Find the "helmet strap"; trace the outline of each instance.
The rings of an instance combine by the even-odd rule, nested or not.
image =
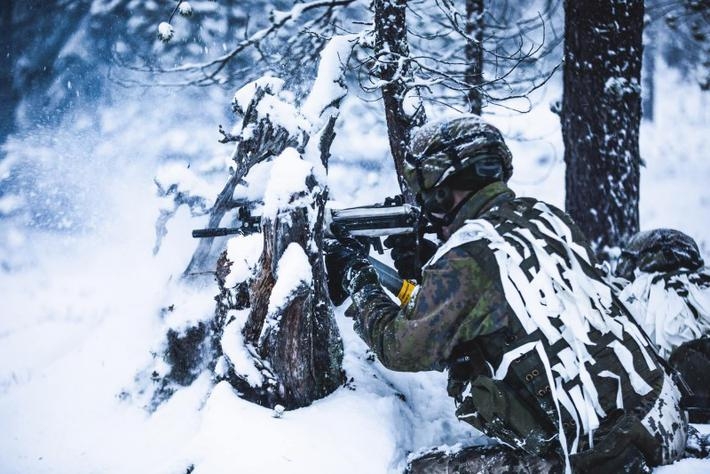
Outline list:
[[[420,162],[416,164],[415,169],[418,182],[420,190],[421,189],[425,189],[425,182],[422,169],[421,168],[421,164]]]

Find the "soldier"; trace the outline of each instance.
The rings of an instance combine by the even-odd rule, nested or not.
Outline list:
[[[627,307],[637,322],[656,345],[660,353],[681,376],[687,385],[682,402],[688,411],[691,423],[707,423],[710,419],[710,388],[705,378],[710,371],[710,270],[705,266],[696,242],[688,235],[674,229],[654,229],[635,234],[623,249],[615,270],[615,286],[621,287],[618,297]]]
[[[401,308],[384,292],[361,244],[345,236],[328,246],[327,261],[330,280],[338,281],[351,298],[356,330],[388,369],[407,371],[448,370],[448,392],[455,400],[457,417],[502,443],[496,449],[483,448],[463,456],[429,456],[410,463],[410,472],[492,470],[492,463],[515,461],[513,469],[535,471],[562,470],[580,472],[637,472],[676,460],[684,451],[687,425],[678,405],[679,392],[660,365],[655,351],[595,269],[595,260],[582,234],[568,216],[555,207],[532,198],[517,198],[506,184],[513,171],[511,154],[498,130],[473,114],[431,123],[415,131],[403,175],[427,217],[444,243],[422,268],[420,284],[410,302]],[[411,267],[412,250],[398,249],[393,257],[400,268]]]

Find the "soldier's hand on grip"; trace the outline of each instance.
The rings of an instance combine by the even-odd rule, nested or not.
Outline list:
[[[414,279],[420,282],[422,266],[433,256],[436,251],[437,247],[435,243],[423,238],[419,238],[415,233],[409,234],[393,235],[386,238],[383,242],[384,246],[391,249],[391,257],[400,277],[406,280]]]
[[[379,284],[379,279],[368,259],[368,249],[358,240],[340,233],[337,239],[325,239],[324,244],[324,249],[329,291],[332,302],[336,305],[342,304],[346,298],[368,284]]]

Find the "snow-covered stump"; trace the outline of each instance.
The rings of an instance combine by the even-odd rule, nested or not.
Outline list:
[[[280,104],[274,116],[284,117],[289,114],[307,138],[300,148],[286,148],[273,162],[270,179],[263,200],[262,228],[264,243],[256,275],[250,287],[251,310],[243,330],[245,344],[256,348],[259,357],[269,369],[277,385],[275,401],[288,408],[306,406],[332,392],[344,382],[344,374],[341,367],[343,348],[328,295],[322,249],[325,203],[327,199],[326,171],[330,145],[334,137],[334,125],[340,102],[347,92],[343,78],[346,63],[356,38],[348,35],[333,38],[322,52],[318,75],[311,92],[298,110],[290,114],[282,113],[288,108]],[[284,121],[283,126],[290,130],[290,123]]]
[[[325,270],[321,250],[325,196],[312,173],[308,171],[300,176],[302,189],[294,191],[271,190],[277,194],[267,194],[266,205],[274,205],[273,213],[262,221],[264,248],[259,265],[259,272],[251,286],[252,308],[244,330],[245,341],[257,348],[258,354],[268,363],[278,383],[277,403],[289,408],[305,406],[335,390],[344,380],[341,365],[343,348],[327,294]],[[306,169],[307,165],[292,148],[278,158],[272,174],[281,173],[291,179]]]
[[[188,385],[202,371],[211,371],[213,382],[227,381],[242,398],[264,406],[292,408],[306,406],[334,391],[345,381],[342,366],[343,347],[328,295],[322,249],[325,203],[327,199],[327,164],[340,102],[347,92],[343,78],[345,67],[357,37],[346,35],[333,38],[322,52],[318,76],[308,97],[297,108],[293,95],[283,90],[284,80],[267,76],[244,86],[235,94],[233,107],[243,118],[239,128],[230,133],[223,131],[224,141],[236,143],[230,177],[209,212],[208,228],[245,226],[242,233],[226,242],[227,250],[217,259],[213,238],[203,239],[183,275],[186,281],[205,273],[202,269],[217,260],[215,275],[219,288],[214,315],[206,325],[195,328],[184,342],[174,338],[162,346],[162,362],[168,362],[173,347],[189,355],[188,377],[161,377],[164,367],[153,380],[159,385],[153,408],[173,394],[175,385]],[[236,204],[260,217],[260,234],[248,217],[234,212]],[[202,330],[197,337],[191,337],[195,330]]]
[[[293,408],[305,406],[335,390],[344,382],[341,366],[343,347],[327,294],[325,269],[321,249],[326,188],[319,184],[313,162],[305,161],[295,149],[288,148],[274,160],[270,178],[264,197],[261,235],[241,236],[231,240],[217,267],[217,278],[220,290],[217,300],[215,323],[221,335],[218,345],[222,354],[215,370],[218,380],[227,380],[239,393],[241,397],[264,406]],[[327,128],[322,136],[330,135]],[[329,144],[327,138],[320,146]]]

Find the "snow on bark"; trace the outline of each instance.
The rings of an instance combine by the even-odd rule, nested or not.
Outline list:
[[[332,113],[337,114],[337,110],[332,110],[347,93],[347,88],[344,81],[344,72],[353,47],[357,40],[357,35],[343,35],[332,38],[320,54],[320,59],[318,75],[311,91],[301,107],[301,112],[310,122],[315,127],[322,128],[322,115]]]
[[[215,372],[220,376],[228,375],[230,367],[233,370],[236,376],[245,381],[252,387],[257,388],[263,385],[265,381],[264,376],[258,368],[255,360],[253,348],[243,344],[241,335],[241,331],[248,315],[248,310],[233,311],[229,316],[235,319],[224,327],[220,343],[223,354],[224,360],[220,361],[224,366],[215,367]]]
[[[304,288],[309,288],[312,284],[312,269],[307,256],[303,249],[298,243],[292,242],[288,246],[279,260],[276,272],[277,279],[270,296],[268,310],[269,314],[275,315],[293,299],[295,295]]]
[[[269,76],[265,76],[244,85],[236,92],[233,98],[232,104],[236,111],[241,114],[245,113],[248,107],[252,102],[258,90],[262,90],[268,94],[273,95],[277,95],[283,89],[284,81],[279,78]]]
[[[372,76],[380,80],[390,147],[401,189],[409,201],[413,202],[414,198],[408,190],[402,172],[410,135],[413,128],[422,124],[426,119],[423,106],[414,87],[409,54],[407,35],[406,12],[407,0],[374,0],[375,18],[375,58],[372,69]]]
[[[280,155],[274,159],[268,184],[265,192],[262,218],[275,219],[279,211],[290,207],[294,208],[304,205],[303,199],[308,199],[307,190],[307,178],[312,175],[313,166],[302,158],[295,148],[288,148]]]
[[[562,128],[565,147],[566,179],[566,209],[589,238],[595,251],[602,257],[608,257],[609,250],[619,246],[639,229],[639,169],[640,165],[639,132],[641,113],[640,86],[643,16],[644,11],[643,0],[608,0],[601,3],[580,2],[565,0],[565,37],[564,92],[562,111]]]
[[[253,276],[258,261],[258,257],[261,253],[263,248],[263,240],[260,234],[253,234],[249,235],[242,235],[231,238],[227,243],[226,258],[231,263],[228,272],[224,278],[224,286],[230,288],[234,287],[238,282],[247,280]]]

